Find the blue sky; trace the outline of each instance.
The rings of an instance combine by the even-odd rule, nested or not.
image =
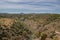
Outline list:
[[[60,0],[0,0],[0,12],[3,13],[22,13],[20,12],[27,13],[60,13]]]

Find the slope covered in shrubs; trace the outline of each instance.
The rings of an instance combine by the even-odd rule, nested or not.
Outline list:
[[[59,37],[60,33],[60,14],[0,14],[0,40],[60,40],[60,35]]]

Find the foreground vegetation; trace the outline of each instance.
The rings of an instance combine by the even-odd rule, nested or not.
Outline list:
[[[60,40],[60,14],[0,14],[0,40]]]

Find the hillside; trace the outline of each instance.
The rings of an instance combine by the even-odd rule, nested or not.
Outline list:
[[[60,40],[60,14],[0,14],[0,40]]]

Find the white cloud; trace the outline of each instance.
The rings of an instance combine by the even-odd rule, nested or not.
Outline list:
[[[14,4],[0,4],[0,9],[22,9],[33,10],[55,10],[53,9],[51,8],[53,7],[43,6],[38,6],[30,5],[22,4],[18,5]]]
[[[27,9],[27,10],[32,10],[32,11],[44,11],[45,10],[45,11],[53,11],[60,8],[60,5],[57,4],[53,4],[53,3],[57,3],[58,2],[58,0],[2,0],[0,1],[0,9]],[[26,2],[33,2],[28,4],[28,3],[27,4],[14,4],[14,3],[18,3],[18,2],[25,2],[26,3]],[[39,5],[34,5],[34,4],[39,4]],[[46,6],[46,5],[50,5],[50,6]],[[50,3],[50,2],[53,2],[53,3]],[[33,5],[30,5],[30,4],[33,4]],[[46,2],[44,3],[44,2]],[[10,3],[9,3],[10,2]],[[11,2],[12,2],[12,3]],[[40,4],[41,3],[41,4]],[[43,3],[43,4],[42,4]],[[43,6],[42,6],[43,5]]]
[[[3,1],[14,2],[57,2],[59,0],[1,0]]]

